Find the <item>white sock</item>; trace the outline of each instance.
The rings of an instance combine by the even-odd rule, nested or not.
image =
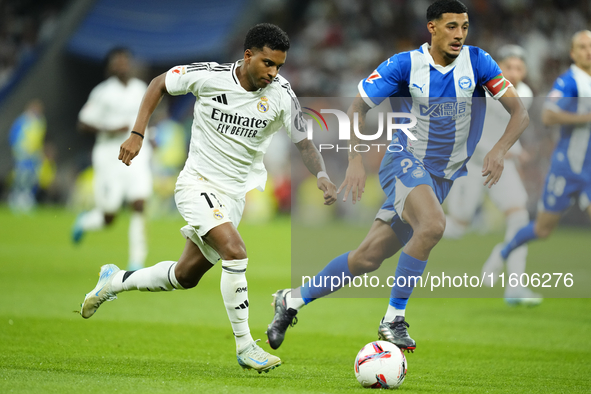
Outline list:
[[[173,261],[163,261],[151,267],[145,268],[135,271],[120,271],[115,274],[112,284],[112,291],[116,293],[133,290],[148,291],[152,292],[169,291],[176,289],[183,289],[176,278],[175,273],[175,269],[177,262]]]
[[[299,286],[298,288],[291,291],[286,295],[286,300],[287,308],[292,308],[298,311],[305,305],[305,303],[301,295],[301,289]]]
[[[93,209],[93,210],[83,214],[79,221],[80,225],[84,231],[94,231],[102,229],[105,225],[104,213],[98,209]]]
[[[405,309],[397,309],[394,307],[388,304],[388,308],[385,316],[383,321],[386,322],[392,322],[398,316],[405,316]]]
[[[222,295],[229,319],[231,323],[236,342],[236,347],[238,352],[248,345],[253,342],[248,323],[249,309],[248,294],[247,283],[245,273],[248,262],[248,258],[240,260],[222,260],[221,291]]]
[[[508,257],[506,263],[507,271],[507,275],[515,274],[519,277],[521,274],[525,273],[526,261],[528,250],[527,243],[515,249]],[[505,237],[505,242],[511,241],[517,232],[523,227],[529,223],[529,213],[524,209],[512,213],[506,217],[507,227]]]
[[[133,212],[130,219],[129,230],[128,234],[129,240],[129,265],[132,267],[143,268],[147,254],[147,249],[144,214],[137,212]]]

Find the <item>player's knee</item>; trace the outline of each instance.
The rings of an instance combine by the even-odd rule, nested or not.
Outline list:
[[[132,209],[136,212],[143,212],[144,210],[144,200],[137,200],[132,203]]]
[[[415,236],[419,238],[424,243],[426,247],[432,248],[440,241],[443,236],[445,229],[445,216],[443,215],[438,216],[434,217],[426,223],[422,225],[415,231],[413,237]]]
[[[224,260],[241,260],[247,258],[247,253],[244,244],[231,244],[224,248],[224,250],[220,253],[220,257]]]
[[[547,226],[541,226],[535,228],[535,232],[536,236],[540,239],[545,239],[549,237],[551,235],[553,231],[553,227]]]
[[[200,276],[196,276],[193,274],[188,273],[190,272],[183,271],[177,272],[175,269],[175,275],[178,282],[183,288],[184,289],[189,289],[197,286],[201,277]]]
[[[376,256],[372,253],[364,253],[364,251],[358,249],[351,252],[349,256],[349,268],[352,274],[356,276],[375,271],[380,267],[383,260]]]

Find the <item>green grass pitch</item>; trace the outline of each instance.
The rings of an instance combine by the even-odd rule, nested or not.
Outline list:
[[[94,317],[86,321],[75,313],[86,292],[95,286],[99,266],[107,262],[125,266],[127,251],[127,217],[122,215],[110,230],[89,234],[78,248],[70,244],[69,233],[74,214],[58,209],[42,209],[33,216],[14,216],[0,206],[0,393],[319,393],[364,392],[354,377],[353,362],[358,349],[376,338],[377,325],[387,306],[386,299],[327,299],[314,302],[299,313],[300,322],[288,331],[286,342],[276,353],[284,361],[281,367],[265,374],[242,370],[235,361],[233,337],[219,290],[220,267],[213,268],[196,289],[155,294],[135,292],[120,294],[118,300],[103,305]],[[419,299],[411,299],[407,313],[411,334],[418,344],[417,352],[407,356],[409,367],[401,392],[458,393],[591,392],[591,303],[589,299],[547,299],[537,308],[509,308],[499,299]],[[248,249],[250,260],[248,272],[252,335],[265,341],[265,327],[272,318],[271,293],[290,284],[290,220],[280,219],[266,225],[242,225],[240,229]],[[149,264],[178,258],[185,242],[178,230],[183,222],[179,219],[149,221]],[[565,258],[578,258],[589,262],[589,230],[561,230],[548,240],[531,246],[529,262],[555,258],[564,241],[579,247],[564,249]],[[444,266],[453,253],[498,242],[500,234],[483,237],[472,235],[452,245],[438,244],[437,266]],[[361,239],[367,229],[357,227],[355,238]],[[318,269],[327,262],[319,261]]]

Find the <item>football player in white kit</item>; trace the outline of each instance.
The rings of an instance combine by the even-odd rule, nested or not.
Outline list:
[[[505,158],[503,175],[493,189],[482,186],[480,168],[482,168],[484,156],[488,153],[501,136],[510,117],[506,110],[497,102],[488,98],[487,107],[482,136],[471,159],[467,164],[468,173],[466,177],[460,178],[456,181],[448,196],[448,212],[444,237],[457,239],[463,236],[473,219],[481,203],[486,191],[494,204],[504,213],[506,220],[505,242],[511,240],[518,230],[529,222],[529,215],[526,207],[527,194],[518,170],[520,158],[526,154],[518,140],[511,148]],[[531,106],[533,94],[530,88],[523,81],[526,76],[525,50],[515,45],[506,45],[498,51],[498,63],[504,75],[514,86],[527,109]],[[541,303],[542,297],[525,287],[513,287],[507,286],[505,290],[505,301],[511,305],[522,304],[532,306]],[[523,245],[511,254],[506,263],[507,274],[522,275],[525,271],[527,251],[527,246]],[[481,269],[488,274],[493,273],[496,277],[504,269],[504,265],[494,264],[490,258]],[[503,246],[499,244],[494,248],[498,249]]]
[[[118,293],[129,290],[152,291],[168,291],[195,287],[203,275],[221,258],[222,263],[221,291],[235,337],[238,363],[244,368],[266,372],[280,365],[281,360],[260,348],[252,338],[248,323],[249,300],[245,273],[248,261],[245,245],[237,229],[243,212],[246,192],[254,188],[263,189],[266,181],[266,172],[262,159],[274,133],[283,126],[299,150],[308,169],[318,178],[317,185],[324,193],[325,204],[330,205],[336,200],[336,187],[327,176],[322,157],[312,142],[307,139],[299,104],[288,82],[277,73],[285,62],[289,44],[288,36],[277,26],[265,23],[254,26],[246,35],[243,59],[231,64],[197,63],[175,67],[152,80],[144,97],[131,135],[121,146],[119,159],[132,168],[143,142],[143,133],[150,117],[164,94],[179,95],[192,92],[196,97],[189,156],[176,184],[175,199],[179,211],[188,224],[180,230],[187,240],[183,253],[178,261],[165,261],[148,268],[135,271],[122,271],[111,263],[101,267],[99,283],[86,297],[80,313],[85,318],[92,316],[103,302],[115,299]]]
[[[152,193],[152,178],[150,166],[151,148],[145,149],[134,161],[134,167],[124,167],[117,159],[120,145],[126,140],[132,128],[147,86],[144,82],[131,76],[131,65],[132,57],[130,51],[124,48],[114,48],[107,57],[109,78],[95,87],[79,114],[79,129],[96,134],[96,140],[92,153],[92,162],[94,173],[94,192],[96,208],[79,216],[74,224],[72,231],[72,241],[79,244],[85,232],[99,230],[112,224],[117,213],[125,202],[130,202],[132,209],[129,230],[129,252],[128,269],[138,269],[143,267],[147,252],[144,217],[144,202]]]

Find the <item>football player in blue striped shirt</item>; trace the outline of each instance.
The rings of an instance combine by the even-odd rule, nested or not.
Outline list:
[[[379,173],[381,185],[388,198],[379,211],[368,234],[358,248],[335,258],[310,281],[300,288],[279,290],[275,295],[275,316],[267,331],[270,346],[276,350],[283,341],[287,327],[295,322],[295,316],[304,305],[337,290],[326,277],[352,278],[378,269],[383,261],[402,249],[395,274],[405,286],[393,287],[386,314],[379,324],[378,337],[393,343],[402,349],[413,351],[417,344],[408,334],[405,310],[415,282],[423,273],[431,250],[441,238],[445,227],[445,216],[441,206],[455,179],[466,174],[466,163],[470,158],[481,135],[485,111],[484,98],[486,89],[493,98],[500,101],[512,116],[501,138],[485,157],[482,172],[485,185],[492,186],[499,180],[503,169],[504,156],[529,123],[529,116],[511,83],[505,79],[498,65],[486,52],[477,47],[463,45],[470,25],[466,6],[458,0],[437,0],[427,10],[427,26],[431,36],[431,45],[426,43],[416,50],[396,54],[382,63],[370,76],[359,83],[359,93],[349,109],[349,118],[354,120],[353,113],[358,113],[358,130],[363,133],[365,114],[389,97],[394,111],[414,114],[418,123],[410,129],[411,137],[401,130],[393,135],[392,144],[401,145],[405,149],[393,149],[385,154]],[[360,198],[365,186],[365,172],[361,156],[352,148],[345,180],[338,191],[345,189],[344,201],[351,191],[353,203]],[[354,136],[349,144],[356,145]]]

